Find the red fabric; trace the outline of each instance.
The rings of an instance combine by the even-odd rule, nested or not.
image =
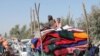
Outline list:
[[[87,40],[85,39],[75,38],[75,40],[71,40],[65,39],[58,41],[54,44],[58,45],[67,44],[77,43],[78,41]]]
[[[53,40],[49,39],[44,42],[43,41],[43,45],[48,45],[52,43],[54,43],[60,40],[60,38],[56,38],[56,39],[52,41]],[[48,38],[49,38],[49,37],[48,36]]]
[[[53,33],[47,34],[56,38],[61,38],[58,33],[54,32],[56,33]]]
[[[49,40],[47,41],[46,41],[42,44],[44,45],[48,45],[52,42]]]
[[[41,38],[42,38],[42,42],[44,42],[47,37],[48,34],[52,32],[47,32],[49,33],[45,33]]]
[[[36,48],[40,46],[41,45],[41,41],[39,37],[36,45]]]
[[[47,52],[48,54],[49,50],[47,46],[43,46],[43,50],[46,54]]]
[[[45,39],[49,36],[51,36],[55,38],[60,38],[59,34],[54,31],[52,32],[46,33],[46,34],[42,36],[42,40],[45,41]]]
[[[54,55],[57,56],[66,56],[68,52],[66,48],[62,48],[64,49],[56,50],[54,51]]]

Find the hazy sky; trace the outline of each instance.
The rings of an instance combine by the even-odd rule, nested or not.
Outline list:
[[[20,26],[24,25],[26,24],[29,28],[30,18],[30,9],[31,7],[34,8],[34,4],[35,2],[39,2],[41,3],[40,10],[40,21],[45,22],[47,21],[47,16],[49,15],[53,15],[55,19],[57,17],[63,17],[61,16],[65,17],[68,13],[69,10],[68,7],[70,5],[71,14],[73,15],[73,18],[77,20],[76,18],[80,17],[82,14],[82,10],[83,12],[82,7],[82,0],[0,0],[0,33],[3,34],[6,32],[8,32],[14,25],[19,24],[20,24]],[[91,6],[94,5],[100,6],[100,1],[98,0],[87,0],[86,2],[86,6],[87,12],[90,12]]]

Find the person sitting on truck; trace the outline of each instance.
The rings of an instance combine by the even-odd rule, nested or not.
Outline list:
[[[55,19],[53,19],[52,15],[48,15],[48,22],[51,29],[57,29],[57,23]]]

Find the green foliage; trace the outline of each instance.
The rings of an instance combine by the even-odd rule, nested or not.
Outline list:
[[[78,27],[82,28],[82,29],[86,30],[87,27],[89,30],[89,34],[91,38],[92,36],[94,40],[95,39],[99,40],[100,38],[100,8],[96,6],[92,6],[91,11],[87,16],[88,16],[88,26],[89,24],[88,28],[86,25],[86,21],[84,17],[80,17],[82,18],[78,21]]]
[[[90,15],[89,16],[90,21],[91,19],[90,23],[90,27],[91,29],[89,30],[94,32],[90,34],[93,35],[91,36],[98,38],[96,39],[100,39],[100,8],[99,8],[95,6],[93,6],[92,9],[92,11]]]
[[[19,28],[19,25],[15,25],[15,27],[13,27],[10,31],[10,35],[13,36],[17,37],[17,38],[21,39],[29,37],[30,33],[29,34],[29,30],[26,29],[26,25],[25,25],[21,28]]]

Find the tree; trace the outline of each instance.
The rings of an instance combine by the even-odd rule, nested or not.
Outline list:
[[[100,38],[100,8],[96,6],[92,6],[90,14],[89,12],[87,16],[88,18],[89,27],[88,25],[89,28],[89,33],[90,37],[94,37],[91,39],[95,39],[99,40]],[[85,31],[87,27],[85,23],[86,23],[86,20],[84,19],[84,15],[83,18],[82,16],[78,23],[78,27],[81,28],[83,28]]]
[[[15,27],[13,27],[10,31],[10,35],[13,36],[20,38],[19,36],[20,34],[19,29],[19,25],[15,25]]]
[[[84,17],[81,17],[76,20],[78,20],[77,23],[77,28],[78,28],[82,29],[86,31],[87,27],[86,26],[86,19],[85,21]]]
[[[88,17],[89,17],[90,21],[90,31],[93,31],[91,32],[93,33],[90,32],[91,36],[95,37],[96,39],[100,39],[100,8],[96,6],[92,6],[92,10],[91,8],[92,11]]]
[[[19,28],[19,25],[15,25],[15,27],[13,27],[10,31],[10,35],[16,37],[20,39],[27,38],[30,36],[30,32],[29,31],[26,27],[26,25],[25,25],[21,28]]]
[[[72,17],[67,16],[66,18],[62,18],[62,24],[63,26],[67,25],[75,27],[73,26],[75,26],[74,22],[75,23]]]

